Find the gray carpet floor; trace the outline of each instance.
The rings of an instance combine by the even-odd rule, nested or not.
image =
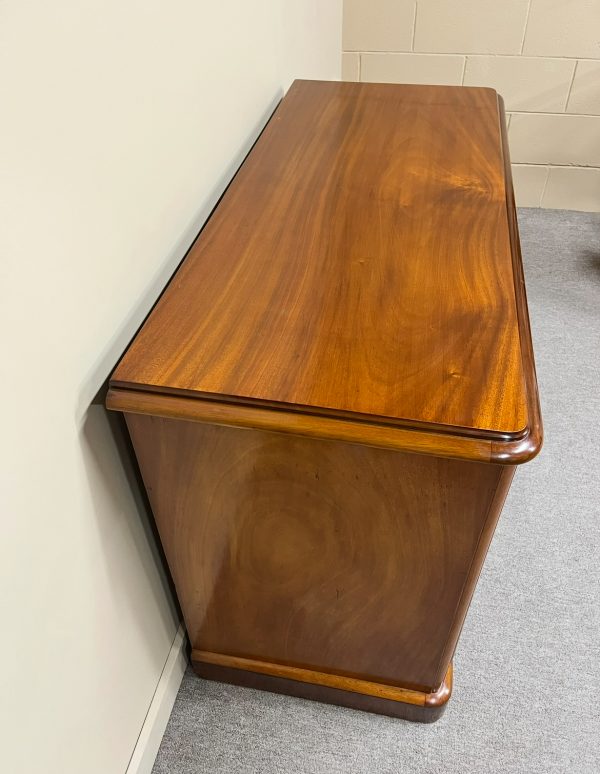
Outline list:
[[[293,774],[425,773],[429,774],[600,773],[600,474],[600,216],[564,211],[520,210],[519,217],[545,431],[545,447],[538,458],[517,471],[456,652],[454,693],[444,717],[433,725],[421,725],[261,692],[203,681],[186,673],[154,767],[154,774]]]

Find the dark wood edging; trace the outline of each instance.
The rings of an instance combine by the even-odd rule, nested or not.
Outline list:
[[[499,117],[505,176],[506,205],[513,269],[515,297],[519,331],[523,373],[527,398],[528,422],[528,433],[523,439],[509,444],[509,448],[497,442],[492,442],[492,454],[494,461],[510,463],[512,458],[518,458],[520,462],[525,462],[537,455],[541,449],[543,442],[543,430],[527,300],[513,184],[504,103],[503,98],[498,94]]]
[[[314,415],[304,415],[292,411],[274,410],[186,397],[111,387],[106,398],[107,408],[127,413],[146,414],[168,418],[293,434],[324,439],[344,441],[382,448],[472,461],[495,462],[502,464],[520,464],[534,457],[540,447],[529,433],[519,440],[503,442],[413,429],[368,422]]]

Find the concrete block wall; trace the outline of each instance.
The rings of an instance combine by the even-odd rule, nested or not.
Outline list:
[[[524,206],[600,211],[600,0],[409,0],[344,0],[342,78],[351,81],[491,86],[504,96],[509,124],[509,139],[517,204]]]

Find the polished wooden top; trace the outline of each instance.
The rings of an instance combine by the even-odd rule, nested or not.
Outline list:
[[[494,90],[476,88],[295,81],[113,375],[111,386],[326,416],[506,441],[524,437],[539,411],[510,180],[510,170],[502,137],[503,113]]]

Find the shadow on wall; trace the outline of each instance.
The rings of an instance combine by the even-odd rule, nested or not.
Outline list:
[[[147,289],[110,342],[80,390],[76,418],[80,433],[84,468],[97,517],[97,528],[104,551],[104,570],[116,603],[121,606],[123,616],[135,620],[151,658],[159,659],[156,643],[157,620],[148,607],[153,599],[161,615],[160,627],[166,632],[175,633],[181,613],[124,419],[120,414],[107,411],[104,406],[110,376],[130,342],[174,274],[201,229],[268,121],[282,96],[282,91],[278,89],[249,137],[199,208],[195,216],[178,240],[155,276],[148,279]]]
[[[167,631],[174,631],[182,617],[168,567],[123,416],[109,411],[102,405],[93,404],[88,410],[81,431],[82,450],[90,489],[104,506],[96,509],[98,531],[106,550],[107,566],[114,558],[116,541],[122,541],[122,549],[130,552],[131,562],[142,567],[145,590],[159,600],[166,599],[169,605],[158,604],[162,619],[162,627]],[[156,623],[150,620],[147,609],[140,606],[137,589],[129,600],[124,597],[131,585],[120,583],[120,573],[114,573],[114,596],[122,602],[125,614],[136,620],[137,627],[143,634],[142,641],[150,643],[156,629]]]

